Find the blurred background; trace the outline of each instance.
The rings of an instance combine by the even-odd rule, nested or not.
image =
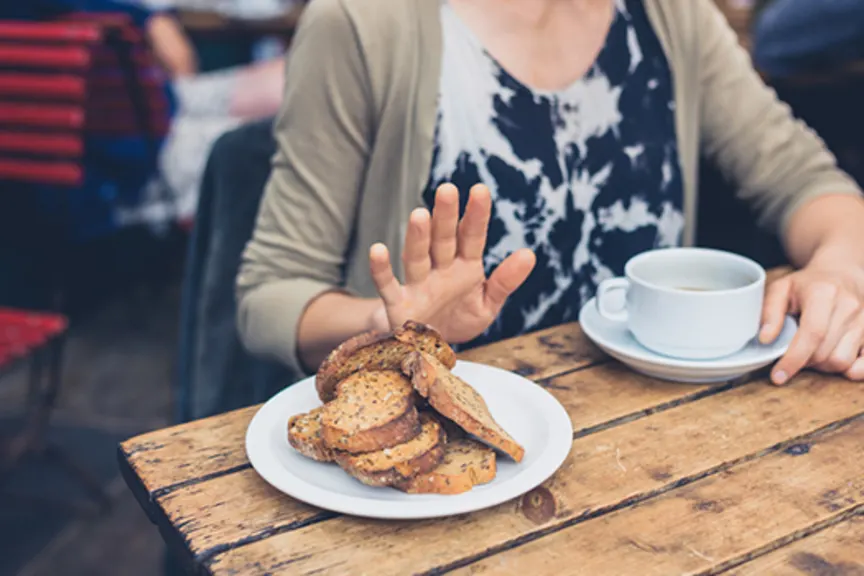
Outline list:
[[[233,281],[243,244],[249,236],[274,147],[269,128],[282,92],[282,63],[304,3],[297,0],[0,0],[0,543],[0,575],[150,575],[171,572],[159,534],[128,491],[116,464],[117,442],[140,433],[262,401],[287,382],[280,368],[247,358],[234,335]],[[808,11],[816,0],[716,0],[767,81],[795,111],[821,134],[847,171],[864,183],[864,51],[864,37],[843,36],[852,48],[836,45],[838,20],[820,20]],[[771,267],[784,261],[776,242],[751,226],[730,228],[733,217],[749,222],[747,210],[733,199],[732,188],[707,163],[703,169],[698,243],[743,252]],[[254,374],[255,386],[239,386],[244,374]],[[808,21],[806,28],[794,25],[796,18]],[[798,11],[788,27],[788,10]]]

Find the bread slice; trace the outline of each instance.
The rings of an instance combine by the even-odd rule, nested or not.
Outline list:
[[[466,432],[453,421],[436,412],[429,407],[421,409],[418,405],[421,417],[427,413],[433,416],[442,426],[449,442],[466,438],[467,436]],[[423,402],[428,402],[424,397]]]
[[[411,383],[402,373],[390,370],[357,372],[339,383],[337,397],[324,406],[321,417],[321,433],[325,445],[328,449],[351,453],[373,452],[407,442],[421,433],[418,413],[414,405],[414,391]]]
[[[509,455],[517,462],[521,461],[524,455],[524,448],[520,445],[494,420],[482,396],[468,384],[453,374],[450,370],[431,355],[420,352],[413,352],[406,357],[403,366],[404,373],[411,376],[414,388],[424,397],[435,410],[458,425],[468,433]]]
[[[320,399],[326,403],[333,399],[338,383],[354,373],[365,370],[399,370],[403,358],[410,352],[419,350],[432,355],[444,365],[450,367],[454,366],[456,360],[454,351],[433,328],[410,320],[400,328],[390,333],[366,332],[348,340],[332,351],[320,367],[316,375],[316,388]]]
[[[321,417],[324,407],[319,407],[309,412],[293,416],[288,422],[288,440],[290,445],[303,455],[316,461],[327,462],[333,461],[333,453],[324,443],[321,432]]]
[[[423,415],[420,434],[407,442],[394,447],[370,453],[354,455],[338,452],[335,457],[336,462],[349,474],[368,486],[388,486],[405,481],[416,475],[430,472],[443,461],[446,436],[440,424],[433,418]]]
[[[409,479],[395,484],[396,488],[411,494],[443,494],[452,495],[467,492],[477,485],[488,483],[495,478],[497,471],[495,451],[480,443],[469,439],[448,441],[444,449],[444,456],[441,464],[429,473],[417,475]]]

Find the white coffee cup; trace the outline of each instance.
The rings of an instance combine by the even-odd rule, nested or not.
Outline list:
[[[669,248],[644,252],[630,259],[625,265],[625,276],[605,280],[598,286],[596,302],[600,314],[608,320],[625,323],[637,341],[645,347],[661,355],[684,359],[716,359],[736,353],[745,347],[759,332],[766,275],[764,269],[754,261],[739,255],[718,250],[695,248]]]

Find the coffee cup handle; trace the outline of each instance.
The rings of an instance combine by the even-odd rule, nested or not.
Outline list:
[[[613,310],[609,309],[609,295],[614,292],[621,291],[625,292],[629,289],[630,281],[623,277],[617,277],[603,280],[597,288],[596,299],[597,310],[601,316],[610,321],[617,322],[626,322],[628,318],[628,314],[626,309],[626,305],[617,310]]]

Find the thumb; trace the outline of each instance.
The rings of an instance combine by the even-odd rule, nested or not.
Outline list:
[[[783,327],[785,321],[785,317],[788,311],[792,285],[791,279],[785,278],[772,283],[769,287],[766,293],[763,305],[761,328],[759,335],[759,341],[764,344],[772,343],[779,335]]]
[[[511,293],[515,291],[528,277],[535,265],[537,259],[530,249],[521,249],[508,256],[495,270],[485,283],[485,303],[487,307],[497,313]]]

